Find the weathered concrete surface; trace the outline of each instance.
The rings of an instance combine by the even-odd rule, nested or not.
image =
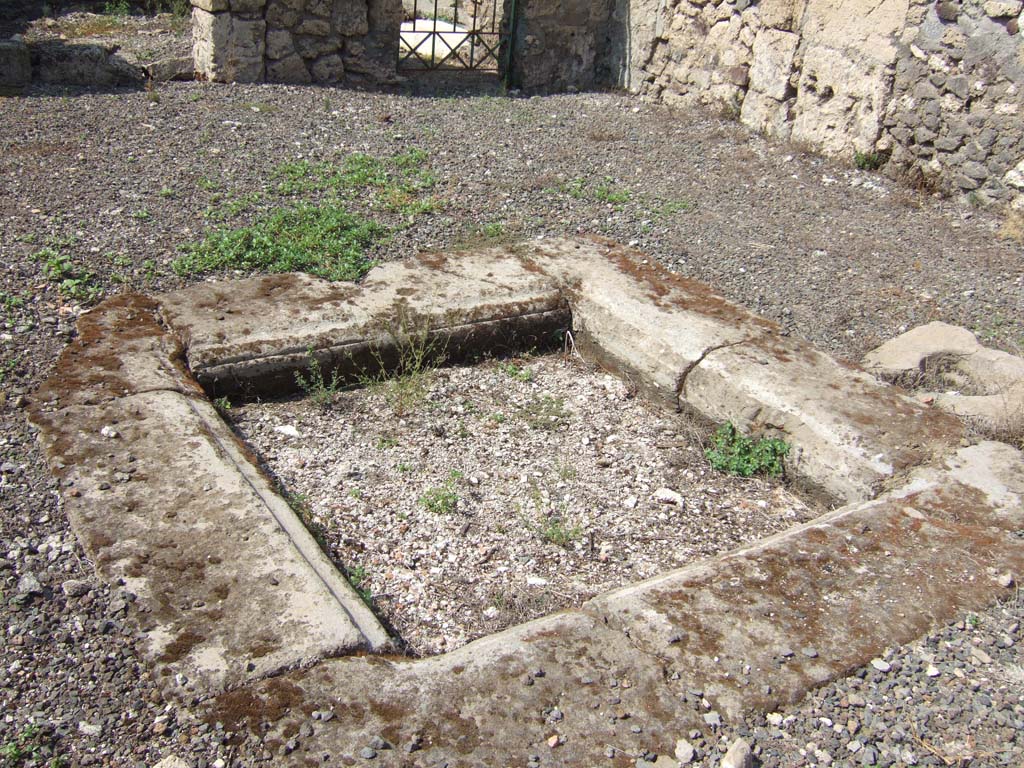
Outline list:
[[[881,385],[865,372],[840,363],[802,341],[781,335],[779,327],[729,302],[697,282],[682,279],[645,260],[642,254],[602,241],[549,240],[533,242],[519,250],[520,255],[560,281],[571,305],[577,341],[656,392],[715,422],[732,421],[741,431],[780,435],[794,447],[786,467],[795,477],[845,502],[871,499],[888,480],[909,468],[951,452],[963,435],[956,420],[913,401],[894,387]]]
[[[62,353],[52,374],[33,396],[33,401],[51,408],[75,405],[94,405],[128,395],[164,390],[199,396],[202,392],[185,367],[181,348],[175,337],[171,336],[158,320],[156,301],[136,294],[124,294],[108,300],[79,318],[76,338]]]
[[[997,435],[1019,436],[1024,433],[1024,359],[1000,350],[984,347],[971,332],[966,329],[940,322],[933,322],[913,329],[887,342],[866,355],[863,362],[868,370],[883,378],[912,388],[926,390],[917,396],[940,409],[967,419]]]
[[[568,307],[552,280],[530,269],[503,248],[462,255],[421,254],[414,259],[386,264],[372,270],[360,285],[338,284],[303,275],[278,275],[231,282],[198,285],[160,297],[162,316],[183,339],[190,368],[207,390],[220,394],[286,393],[295,389],[294,371],[308,366],[310,350],[327,371],[338,368],[342,374],[358,374],[394,358],[396,342],[408,335],[427,333],[449,359],[483,350],[522,349],[550,344],[558,330],[568,326]]]
[[[673,685],[666,685],[661,661],[635,649],[628,637],[578,613],[557,614],[486,638],[449,654],[420,661],[375,657],[327,661],[308,671],[283,675],[208,702],[202,717],[210,722],[222,721],[226,728],[264,734],[275,764],[303,765],[329,754],[328,765],[347,765],[377,735],[387,740],[394,749],[378,749],[374,766],[505,766],[526,764],[528,755],[545,754],[547,765],[633,765],[632,758],[654,747],[669,754],[679,731],[698,727],[699,713],[679,707]],[[335,712],[333,720],[314,722],[315,736],[298,739],[299,749],[285,757],[279,747],[309,721],[312,710]],[[615,761],[603,756],[608,745],[623,751]],[[562,738],[555,748],[546,743],[554,735]],[[638,735],[630,729],[639,722],[644,730]],[[407,752],[415,742],[420,749]]]
[[[1016,534],[1024,523],[1024,460],[1019,452],[1001,443],[985,443],[962,450],[942,464],[915,472],[906,485],[873,501],[844,507],[817,520],[711,562],[688,568],[593,600],[584,609],[626,632],[640,648],[665,659],[669,669],[700,686],[722,714],[734,719],[740,712],[796,702],[811,688],[862,666],[886,647],[908,642],[960,614],[987,605],[1000,591],[994,580],[997,569],[1019,572],[1024,565],[1024,545]],[[813,659],[802,652],[809,647],[817,653]],[[771,685],[771,695],[764,695],[762,685]]]
[[[154,391],[113,399],[96,406],[75,405],[55,411],[32,414],[52,469],[61,481],[68,515],[100,577],[108,581],[125,580],[126,589],[137,595],[148,657],[169,690],[188,698],[219,693],[248,681],[340,653],[387,647],[386,633],[288,507],[252,465],[231,432],[207,401],[170,391]]]
[[[375,658],[332,660],[306,671],[265,681],[207,703],[205,718],[264,734],[278,764],[300,764],[324,758],[345,764],[380,735],[394,748],[377,751],[376,765],[522,765],[531,754],[544,754],[549,765],[628,765],[647,750],[670,755],[676,739],[694,727],[706,730],[704,710],[685,703],[681,695],[698,687],[724,720],[796,701],[815,686],[863,664],[892,645],[909,642],[936,626],[1009,592],[998,584],[994,574],[1024,568],[1024,543],[1015,535],[1024,523],[1024,457],[999,442],[964,449],[939,466],[920,470],[906,486],[872,502],[852,505],[756,545],[593,600],[577,612],[559,614],[477,641],[451,654],[417,662]],[[315,711],[333,710],[334,720],[314,723],[315,735],[300,739],[297,751],[285,757],[277,751]],[[604,757],[608,746],[618,749],[614,761]]]

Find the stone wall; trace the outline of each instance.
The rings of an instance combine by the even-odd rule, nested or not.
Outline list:
[[[949,192],[973,192],[981,202],[1004,199],[1024,208],[1024,127],[1019,113],[1024,104],[1024,53],[1020,0],[941,0],[937,3],[905,0],[618,0],[613,16],[624,32],[606,53],[614,81],[648,97],[682,107],[699,106],[720,111],[765,134],[802,143],[825,153],[872,160],[891,155],[891,167]]]
[[[893,167],[917,173],[951,191],[972,194],[979,202],[1009,201],[1024,210],[1024,41],[1020,32],[1022,4],[1019,0],[956,3],[947,1],[912,6],[905,33],[903,54],[897,62],[893,95],[886,115],[884,140],[891,142]]]
[[[193,41],[196,72],[207,79],[226,82],[332,83],[346,81],[386,82],[395,79],[399,30],[403,12],[401,0],[193,0]]]
[[[533,92],[541,91],[548,92],[591,88],[608,80],[603,74],[607,67],[612,6],[612,0],[517,0],[515,28],[512,44],[510,82],[516,87]]]

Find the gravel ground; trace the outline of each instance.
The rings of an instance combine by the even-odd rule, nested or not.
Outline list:
[[[305,400],[247,405],[230,411],[237,431],[253,445],[294,502],[322,533],[332,556],[370,596],[379,615],[398,632],[410,654],[425,655],[451,650],[483,635],[580,603],[596,595],[753,541],[819,515],[777,483],[727,476],[708,469],[696,427],[633,396],[620,380],[558,355],[426,372],[417,380],[342,393],[329,410]]]
[[[904,329],[934,318],[965,325],[994,345],[1017,352],[1024,343],[1024,253],[1019,242],[999,240],[1000,216],[910,191],[889,180],[751,136],[735,123],[639,103],[623,95],[594,93],[527,99],[466,92],[428,97],[422,84],[409,93],[373,93],[326,88],[185,83],[160,86],[154,92],[37,88],[22,97],[0,99],[0,443],[0,610],[4,628],[0,673],[0,745],[43,744],[76,765],[152,765],[162,754],[181,754],[202,767],[220,759],[248,764],[251,744],[231,744],[225,733],[188,723],[187,713],[168,709],[138,662],[129,595],[97,585],[68,525],[22,412],[24,398],[44,377],[70,336],[82,304],[126,288],[160,291],[198,278],[176,276],[169,266],[181,246],[216,224],[240,224],[283,202],[271,192],[277,164],[302,159],[339,163],[354,150],[385,159],[417,146],[435,176],[433,212],[408,213],[379,206],[373,196],[355,196],[353,207],[395,229],[375,250],[376,259],[400,258],[416,250],[517,237],[593,232],[636,244],[671,268],[701,280],[835,354],[852,359]],[[922,645],[943,673],[935,679],[920,670],[920,650],[895,650],[889,672],[860,671],[785,714],[787,739],[767,730],[757,741],[767,765],[800,765],[808,741],[830,752],[837,764],[858,764],[904,732],[919,764],[945,765],[913,739],[911,725],[932,711],[921,737],[945,755],[956,755],[958,732],[972,736],[973,765],[1019,765],[1022,740],[1018,610],[998,606],[980,615],[979,626],[950,627]],[[849,711],[840,705],[856,689],[873,707],[856,708],[861,734],[825,736],[819,716],[845,726]],[[978,640],[993,663],[976,662],[965,652]],[[845,747],[854,738],[865,744],[858,754]]]

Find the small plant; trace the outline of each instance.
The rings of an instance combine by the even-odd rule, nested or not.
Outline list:
[[[164,199],[174,199],[177,195],[176,191],[172,187],[163,186],[159,191],[159,196]]]
[[[888,158],[884,153],[876,152],[865,152],[855,151],[854,156],[854,164],[856,168],[866,171],[874,171],[880,169],[886,162]]]
[[[488,239],[497,239],[503,237],[506,232],[506,228],[503,222],[490,222],[485,224],[481,228],[481,234]]]
[[[969,614],[966,621],[968,626],[972,629],[977,629],[981,626],[981,621],[980,617],[976,614]]]
[[[696,206],[693,202],[681,199],[674,199],[663,202],[655,211],[655,214],[660,217],[667,218],[679,213],[687,213],[695,210]]]
[[[433,514],[450,514],[455,511],[460,498],[456,491],[457,483],[462,477],[462,473],[453,470],[442,486],[429,488],[419,497],[419,503],[429,512]]]
[[[361,219],[335,203],[321,205],[304,204],[273,212],[247,227],[218,230],[207,235],[202,241],[184,246],[182,255],[171,264],[177,274],[184,276],[234,269],[279,272],[301,271],[330,280],[355,280],[363,276],[374,264],[365,254],[365,250],[378,241],[386,234],[385,228],[375,222]]]
[[[131,8],[128,0],[107,0],[104,6],[103,11],[104,15],[120,18],[129,16],[131,12]]]
[[[501,371],[514,380],[526,383],[532,381],[533,377],[532,370],[523,366],[519,366],[512,362],[501,362],[497,364]]]
[[[396,465],[396,469],[398,472],[407,473],[413,471],[413,466],[409,463],[405,462],[401,462]]]
[[[402,416],[416,409],[427,397],[434,367],[443,362],[447,346],[447,339],[433,338],[428,320],[411,316],[405,309],[399,309],[394,326],[388,330],[392,349],[390,353],[379,346],[370,347],[370,355],[374,361],[375,372],[369,373],[364,370],[358,378],[362,385],[380,392],[388,404],[397,415]]]
[[[587,181],[583,178],[578,178],[568,181],[563,187],[563,191],[571,197],[575,199],[583,199],[586,195]]]
[[[372,592],[369,586],[370,578],[367,572],[363,566],[359,565],[346,570],[347,579],[353,588],[367,606],[372,608],[373,598]]]
[[[0,765],[4,768],[17,768],[40,765],[44,764],[45,756],[50,751],[52,736],[44,736],[42,727],[35,724],[27,724],[12,739],[0,745]],[[51,768],[61,768],[67,764],[66,758],[62,756],[52,756],[45,764]]]
[[[564,399],[545,395],[538,398],[532,399],[524,405],[518,407],[518,413],[531,429],[546,430],[555,430],[568,420],[569,415],[565,408]]]
[[[21,356],[15,356],[1,363],[0,364],[0,384],[5,383],[16,371],[21,362]]]
[[[318,406],[326,409],[332,405],[340,389],[339,371],[335,369],[332,373],[329,382],[325,377],[321,364],[314,354],[312,348],[307,348],[307,365],[308,375],[304,375],[301,371],[295,371],[296,382],[300,389]]]
[[[0,290],[0,304],[3,308],[5,315],[10,316],[16,310],[23,307],[25,303],[23,297]]]
[[[139,221],[147,221],[151,219],[152,215],[147,209],[143,208],[136,211],[131,214],[132,218],[133,218]]]
[[[390,435],[383,435],[378,438],[376,446],[378,450],[382,451],[397,447],[399,443],[398,439]]]
[[[773,477],[781,475],[783,471],[783,459],[789,453],[790,447],[785,441],[777,438],[763,438],[756,440],[741,434],[731,422],[719,426],[711,438],[711,447],[705,450],[705,454],[712,467],[717,470],[743,477],[749,477],[756,474],[763,474]]]
[[[95,303],[102,295],[103,289],[95,283],[95,273],[77,267],[69,257],[61,251],[58,245],[51,245],[38,252],[34,257],[43,262],[43,274],[49,282],[56,285],[61,295],[86,304]]]
[[[568,527],[560,516],[550,516],[537,529],[537,533],[546,541],[557,546],[565,548],[582,537],[582,529],[578,526]]]
[[[228,397],[223,396],[217,398],[212,401],[214,407],[222,418],[229,418],[233,406]]]
[[[212,192],[218,190],[220,187],[220,183],[216,180],[206,176],[198,178],[197,185],[202,191]]]
[[[631,194],[629,190],[619,189],[613,186],[614,180],[607,176],[605,182],[597,187],[593,195],[598,201],[615,205],[626,203],[630,200]]]

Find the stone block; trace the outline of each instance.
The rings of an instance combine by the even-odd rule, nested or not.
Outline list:
[[[747,93],[741,108],[740,119],[742,123],[754,130],[769,136],[785,139],[790,135],[791,127],[791,111],[792,101],[781,102],[761,93],[752,90]]]
[[[750,70],[750,90],[756,91],[779,101],[785,99],[789,90],[789,77],[793,67],[794,56],[800,39],[797,34],[771,29],[762,29],[757,35],[753,48],[753,64]]]
[[[1008,186],[1014,189],[1024,191],[1024,158],[1016,166],[1008,171],[1003,178],[1003,182]]]
[[[207,401],[168,390],[125,396],[96,406],[75,406],[33,415],[43,446],[63,485],[78,490],[66,503],[67,512],[101,579],[113,582],[122,579],[146,608],[142,647],[156,677],[163,677],[184,696],[209,696],[277,672],[357,649],[387,648],[388,635],[322,551],[298,517],[251,462],[228,427]]]
[[[229,0],[192,0],[192,6],[209,13],[214,13],[228,10],[229,6]]]
[[[367,3],[360,0],[340,0],[336,3],[332,16],[332,24],[337,34],[345,36],[360,36],[368,34],[370,28],[369,24]]]
[[[862,56],[848,48],[841,50],[824,46],[811,46],[805,51],[797,97],[792,138],[816,146],[828,154],[842,154],[854,151],[872,151],[881,131],[881,123],[891,88],[891,70],[868,56]]]
[[[230,0],[230,6],[232,13],[239,14],[259,14],[264,8],[266,4],[266,0]]]
[[[330,35],[331,31],[331,26],[329,22],[321,19],[307,18],[302,21],[295,27],[294,32],[299,35],[307,35],[317,37],[326,37]]]
[[[760,11],[760,17],[762,24],[766,27],[788,31],[792,30],[794,15],[794,0],[762,0],[758,7]]]
[[[335,3],[330,0],[308,0],[305,7],[305,13],[327,19],[331,17]]]
[[[309,71],[301,57],[294,53],[279,60],[267,62],[266,75],[268,81],[277,83],[304,84],[310,83],[312,79]]]
[[[306,36],[297,36],[295,39],[295,45],[298,52],[304,59],[317,59],[321,57],[332,53],[336,53],[340,47],[339,40],[333,38],[329,38]]]
[[[262,20],[247,20],[232,17],[231,13],[213,14],[195,8],[193,15],[193,53],[197,72],[208,79],[220,82],[261,82],[264,77],[264,63],[266,23]]]
[[[296,52],[294,42],[291,34],[288,30],[282,29],[268,29],[266,37],[266,54],[269,59],[276,60],[284,59]]]
[[[290,29],[300,22],[302,15],[301,10],[293,0],[270,0],[267,6],[265,17],[268,25],[273,28]]]
[[[311,70],[312,76],[315,81],[319,83],[336,83],[344,78],[345,68],[341,57],[337,54],[330,54],[319,59],[312,65]]]
[[[958,17],[960,9],[959,3],[945,0],[936,4],[936,13],[939,19],[950,22],[956,21]]]
[[[27,46],[21,39],[0,40],[0,95],[13,95],[19,93],[31,82],[32,75],[31,56]]]
[[[1009,18],[1018,16],[1021,12],[1024,5],[1020,0],[990,0],[984,4],[983,8],[986,14],[992,18]]]

